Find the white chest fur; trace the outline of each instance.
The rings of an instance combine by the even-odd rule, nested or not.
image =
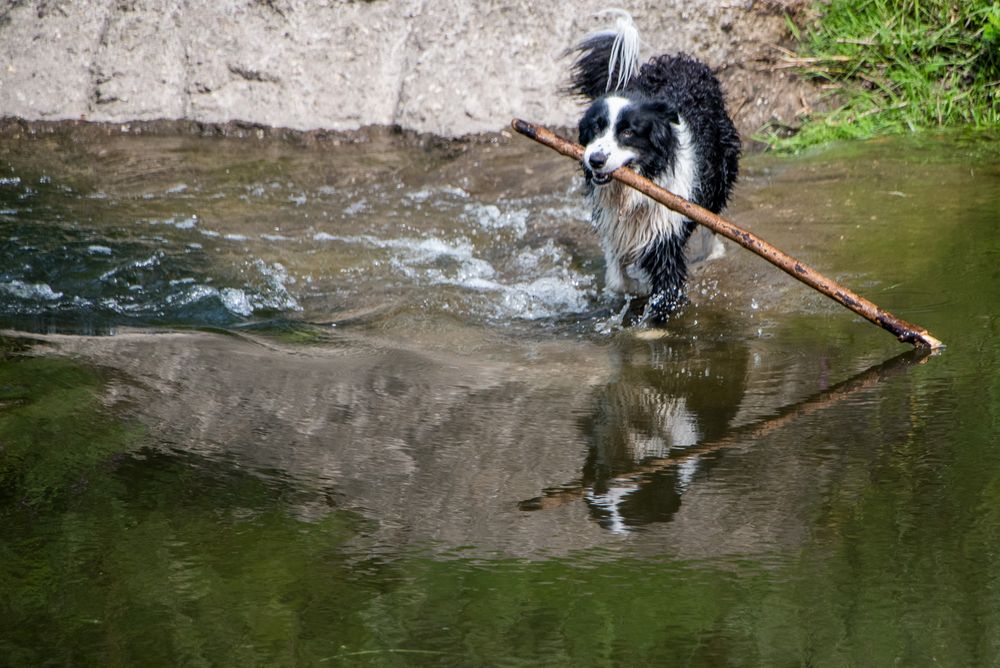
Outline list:
[[[644,249],[660,236],[682,234],[685,217],[668,209],[635,190],[616,181],[611,181],[608,185],[595,188],[591,196],[593,211],[593,224],[600,235],[607,263],[606,288],[614,292],[637,295],[648,294],[650,287],[648,279],[636,263],[641,259]],[[681,118],[679,124],[672,125],[677,143],[673,169],[656,179],[657,184],[685,199],[691,199],[697,186],[697,154],[687,124]]]

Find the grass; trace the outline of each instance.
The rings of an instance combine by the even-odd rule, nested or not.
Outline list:
[[[799,131],[788,137],[778,128],[766,128],[759,138],[778,150],[794,150],[838,139],[854,139],[950,126],[1000,127],[1000,3],[990,0],[831,0],[819,3],[819,16],[801,29],[789,20],[789,24],[800,45],[797,52],[786,51],[784,64],[817,81],[829,93],[830,111],[807,114]]]

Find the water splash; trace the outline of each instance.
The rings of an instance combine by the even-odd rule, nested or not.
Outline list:
[[[63,297],[63,293],[54,291],[48,284],[42,283],[28,283],[18,280],[14,280],[0,284],[0,290],[13,297],[19,300],[31,303],[57,301]]]

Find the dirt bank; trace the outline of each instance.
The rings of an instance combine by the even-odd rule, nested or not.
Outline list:
[[[234,0],[192,4],[175,0],[13,0],[0,8],[0,115],[31,120],[87,120],[113,123],[172,119],[218,124],[239,121],[298,130],[352,130],[369,125],[385,125],[445,136],[498,131],[515,115],[558,126],[574,125],[579,106],[557,92],[565,82],[567,46],[604,23],[592,15],[607,4],[600,0],[548,4],[516,0],[440,1]],[[787,123],[816,96],[809,87],[771,68],[777,45],[788,39],[784,12],[795,0],[773,0],[767,3],[708,0],[640,0],[618,3],[633,13],[646,45],[643,57],[682,49],[718,68],[741,132],[745,137],[770,120]]]

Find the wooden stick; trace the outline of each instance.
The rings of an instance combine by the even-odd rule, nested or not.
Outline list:
[[[795,278],[893,334],[902,342],[933,350],[942,348],[944,344],[926,330],[899,318],[849,289],[826,277],[750,232],[741,228],[711,212],[668,191],[628,168],[622,167],[610,174],[617,180],[643,193],[652,199],[727,238],[755,253]],[[583,147],[558,136],[545,128],[519,119],[513,119],[512,124],[513,130],[549,147],[566,156],[581,161],[584,151]]]

